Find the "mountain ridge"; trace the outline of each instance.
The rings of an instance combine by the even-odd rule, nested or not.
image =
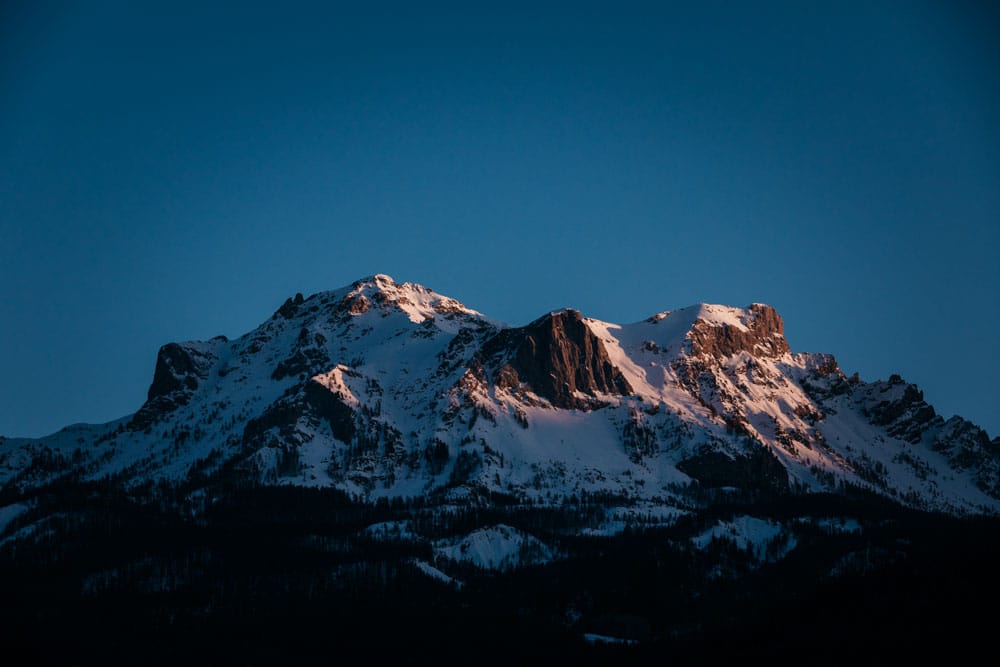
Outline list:
[[[958,416],[945,421],[924,401],[919,389],[896,378],[868,383],[845,375],[832,355],[791,352],[784,334],[784,321],[772,307],[757,302],[744,308],[701,303],[622,325],[587,317],[573,309],[551,311],[522,327],[510,327],[416,283],[398,283],[385,274],[374,274],[340,289],[290,297],[263,324],[238,338],[170,343],[161,347],[145,403],[133,414],[103,425],[78,425],[43,438],[0,440],[0,483],[26,490],[65,476],[86,480],[114,476],[133,486],[150,480],[174,483],[223,472],[264,484],[334,487],[361,498],[433,496],[449,502],[482,502],[495,493],[536,501],[602,493],[678,508],[688,507],[693,488],[763,487],[817,493],[852,484],[916,507],[960,513],[997,511],[1000,506],[1000,441]]]

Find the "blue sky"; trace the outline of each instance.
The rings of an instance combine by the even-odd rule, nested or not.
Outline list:
[[[336,288],[377,271],[430,286],[498,319],[520,325],[555,307],[571,306],[600,319],[623,322],[702,301],[731,304],[770,303],[782,313],[793,350],[834,352],[845,371],[871,380],[897,372],[918,385],[945,416],[958,412],[1000,435],[1000,15],[986,3],[882,3],[498,4],[488,9],[463,4],[363,3],[365,10],[336,3],[54,3],[13,1],[0,8],[0,421],[2,435],[40,435],[72,422],[109,420],[138,409],[151,379],[157,348],[166,341],[240,335],[265,320],[288,295]]]

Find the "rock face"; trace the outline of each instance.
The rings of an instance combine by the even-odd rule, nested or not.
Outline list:
[[[218,357],[213,348],[228,342],[224,337],[219,337],[207,343],[190,343],[186,344],[170,343],[161,347],[158,353],[153,379],[147,394],[147,400],[131,420],[130,427],[137,429],[145,428],[165,414],[189,402],[190,398],[208,376]]]
[[[197,389],[199,379],[204,377],[204,356],[191,349],[183,347],[176,343],[170,343],[161,347],[158,354],[153,380],[148,391],[148,401],[179,391]]]
[[[330,359],[325,350],[326,339],[321,333],[311,334],[307,328],[303,327],[300,330],[293,348],[293,354],[278,363],[271,375],[272,379],[280,381],[286,377],[300,376],[302,380],[307,376],[321,372],[330,366]]]
[[[486,353],[492,357],[501,356],[506,362],[495,372],[494,381],[503,388],[516,389],[522,383],[557,408],[589,409],[601,404],[597,395],[625,396],[631,394],[632,389],[620,370],[613,365],[601,340],[591,331],[578,311],[566,310],[544,316],[524,327],[504,331],[486,346]]]
[[[891,375],[888,381],[877,381],[859,386],[855,391],[862,412],[874,424],[882,427],[893,437],[916,446],[929,444],[931,449],[946,456],[950,465],[957,470],[973,471],[976,486],[992,496],[1000,497],[1000,438],[989,439],[987,432],[957,415],[945,421],[924,399],[923,394],[916,385],[905,382],[899,375]]]
[[[770,306],[762,304],[752,304],[747,309],[749,316],[745,321],[746,329],[729,324],[715,325],[705,321],[697,321],[691,331],[690,335],[694,354],[703,354],[718,358],[728,357],[741,352],[747,352],[759,357],[776,358],[791,351],[784,337],[784,324],[777,312]]]
[[[287,396],[276,402],[258,418],[250,420],[245,427],[242,438],[244,445],[255,447],[269,446],[273,444],[284,445],[289,443],[300,444],[304,441],[297,430],[301,421],[317,426],[321,421],[328,425],[333,436],[345,444],[350,444],[355,434],[354,411],[336,394],[314,380],[309,380]]]
[[[888,382],[872,382],[864,393],[864,411],[874,424],[886,427],[888,432],[893,436],[911,443],[918,444],[930,424],[939,425],[944,422],[936,413],[933,407],[923,401],[923,393],[916,385],[904,383],[898,375],[892,375]]]
[[[300,293],[298,293],[293,297],[288,298],[280,308],[278,309],[273,317],[282,317],[286,319],[292,319],[295,315],[299,306],[304,302],[304,296]]]

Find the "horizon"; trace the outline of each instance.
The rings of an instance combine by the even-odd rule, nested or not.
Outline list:
[[[632,322],[694,303],[769,304],[782,316],[793,351],[833,353],[845,372],[870,380],[896,374],[917,385],[942,417],[957,414],[1000,436],[1000,356],[995,353],[1000,304],[1000,8],[975,4],[860,2],[812,5],[773,1],[752,7],[577,4],[570,9],[515,4],[500,9],[395,3],[361,8],[325,3],[229,6],[181,2],[135,6],[116,0],[100,0],[81,8],[13,1],[0,10],[0,288],[0,436],[39,437],[75,423],[104,423],[134,412],[144,401],[159,347],[169,342],[240,336],[260,324],[291,294],[333,290],[375,271],[427,286],[501,321],[518,325],[565,306],[607,322]]]

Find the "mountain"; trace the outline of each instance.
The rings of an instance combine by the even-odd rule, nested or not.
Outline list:
[[[241,338],[167,344],[160,349],[147,399],[136,413],[106,425],[73,425],[46,438],[0,440],[0,482],[22,491],[63,479],[115,479],[128,488],[150,483],[176,484],[223,475],[262,484],[337,488],[358,499],[430,497],[445,502],[488,503],[492,496],[551,503],[602,494],[659,507],[688,508],[693,493],[712,489],[764,489],[791,493],[831,492],[850,484],[910,506],[956,513],[995,513],[1000,507],[1000,441],[959,416],[945,421],[925,402],[919,389],[896,376],[869,383],[845,375],[830,354],[792,353],[785,339],[783,320],[770,305],[752,304],[745,308],[700,304],[623,325],[588,318],[573,309],[548,313],[523,327],[509,327],[427,288],[376,274],[342,289],[288,299],[267,321]]]
[[[943,419],[899,376],[868,383],[845,375],[831,355],[791,352],[779,314],[763,303],[740,308],[699,304],[622,326],[569,310],[548,313],[523,327],[508,326],[426,288],[377,274],[345,288],[287,300],[267,321],[241,338],[167,344],[160,349],[146,400],[136,412],[108,424],[71,426],[45,438],[0,438],[0,621],[7,651],[37,664],[274,664],[334,659],[382,663],[424,654],[439,662],[534,663],[542,656],[582,664],[727,664],[737,659],[777,665],[804,656],[822,665],[980,656],[993,648],[992,616],[980,612],[1000,596],[995,568],[1000,552],[1000,441],[962,418]]]

